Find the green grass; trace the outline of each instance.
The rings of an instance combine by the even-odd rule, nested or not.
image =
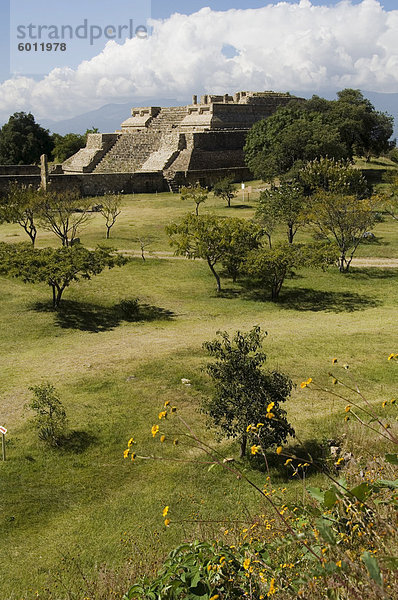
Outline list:
[[[285,284],[279,304],[272,304],[259,295],[225,279],[225,294],[217,297],[214,280],[204,262],[169,258],[134,259],[124,267],[105,272],[88,282],[75,283],[66,292],[58,315],[47,309],[51,291],[45,285],[25,285],[21,281],[2,278],[0,290],[1,312],[0,362],[1,424],[7,425],[7,463],[0,463],[0,523],[2,539],[0,579],[3,599],[32,598],[31,590],[42,589],[60,567],[64,553],[79,554],[88,570],[94,572],[100,563],[118,566],[136,551],[123,540],[130,539],[148,563],[159,561],[178,540],[202,533],[199,525],[178,522],[165,530],[161,516],[163,507],[170,504],[172,520],[244,518],[246,508],[253,514],[260,509],[257,499],[243,481],[187,463],[140,461],[134,465],[122,458],[126,441],[134,434],[141,454],[160,452],[159,440],[152,440],[150,429],[166,399],[172,401],[209,442],[215,439],[199,410],[201,398],[209,392],[209,383],[202,369],[207,359],[200,345],[221,330],[245,330],[258,323],[268,334],[265,344],[269,367],[286,371],[297,384],[310,376],[327,383],[333,357],[350,364],[352,376],[363,383],[370,400],[378,404],[395,394],[396,368],[385,359],[397,346],[398,269],[360,268],[345,276],[332,269],[327,272],[303,271]],[[123,211],[112,232],[111,244],[123,250],[140,250],[133,237],[153,235],[153,252],[171,252],[163,226],[192,208],[170,194],[125,196]],[[49,379],[58,389],[68,414],[70,430],[74,432],[75,447],[58,451],[42,448],[29,424],[29,413],[25,407],[30,395],[28,387]],[[298,385],[287,405],[288,415],[303,440],[328,438],[350,431],[350,425],[343,425],[344,406],[329,400],[321,393],[300,390]],[[362,246],[362,257],[398,257],[397,224],[387,220],[376,227],[378,242]],[[136,322],[121,321],[114,308],[120,301],[139,297],[144,319]],[[212,195],[202,211],[245,217],[253,216],[255,197],[243,208],[227,208]],[[102,218],[97,214],[80,237],[89,248],[101,242],[105,233]],[[0,227],[0,240],[21,241],[24,233],[16,226],[7,225]],[[59,245],[52,233],[39,231],[38,246]],[[248,472],[260,485],[266,476],[248,463]],[[288,483],[288,498],[301,494],[300,482]],[[224,441],[220,447],[227,453],[236,455],[236,444]],[[354,439],[365,451],[368,440],[358,431]],[[276,481],[285,484],[285,469],[275,468]],[[193,380],[191,389],[180,385],[182,376]],[[195,456],[190,449],[178,448],[182,455]],[[310,236],[309,229],[297,235],[303,240]],[[222,525],[212,525],[217,536]]]

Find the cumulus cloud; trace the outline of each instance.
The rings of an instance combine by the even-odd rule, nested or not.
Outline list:
[[[99,55],[75,68],[56,68],[39,81],[26,77],[11,78],[0,85],[0,116],[5,118],[17,110],[30,110],[39,118],[62,119],[97,108],[109,102],[139,101],[140,97],[185,98],[196,92],[222,93],[243,90],[295,90],[310,91],[353,87],[382,92],[398,92],[398,10],[385,11],[378,0],[364,0],[359,4],[344,0],[333,6],[313,6],[310,0],[302,0],[294,4],[280,2],[257,9],[230,10],[218,13],[207,7],[192,15],[175,14],[166,20],[152,21],[153,35],[146,40],[132,39],[120,44],[110,40]],[[226,47],[236,52],[225,52]]]

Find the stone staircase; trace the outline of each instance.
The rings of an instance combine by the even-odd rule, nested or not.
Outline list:
[[[187,107],[169,107],[167,108],[162,108],[158,115],[154,118],[153,118],[148,127],[148,131],[154,130],[161,131],[169,131],[178,126],[187,114]]]
[[[125,133],[121,134],[116,142],[109,152],[105,155],[96,167],[94,173],[126,172],[137,172],[142,166],[151,156],[155,152],[159,150],[161,139],[159,132],[154,132],[144,131],[146,132]]]

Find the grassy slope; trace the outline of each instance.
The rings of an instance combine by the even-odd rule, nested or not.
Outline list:
[[[181,260],[134,260],[124,268],[103,273],[92,281],[75,285],[66,291],[63,309],[58,316],[45,310],[50,291],[44,285],[27,286],[16,280],[2,279],[0,288],[2,331],[0,346],[2,421],[9,427],[7,463],[0,465],[0,524],[3,540],[0,556],[3,597],[17,598],[45,583],[48,571],[56,568],[63,553],[81,548],[82,558],[90,566],[106,561],[115,565],[133,550],[121,541],[127,534],[147,557],[159,556],[191,530],[191,526],[177,525],[164,531],[160,513],[165,504],[172,506],[172,517],[190,518],[193,512],[207,518],[222,519],[229,513],[239,517],[245,505],[257,509],[252,493],[240,482],[184,464],[143,462],[133,466],[122,459],[122,449],[132,433],[149,453],[158,447],[147,434],[162,403],[170,398],[201,428],[203,417],[192,411],[209,385],[200,367],[206,361],[200,343],[214,336],[217,329],[246,329],[258,323],[270,334],[265,345],[271,367],[276,366],[290,374],[296,383],[311,375],[326,379],[333,355],[353,365],[355,376],[366,381],[371,400],[389,399],[394,389],[393,370],[384,358],[396,348],[398,282],[396,270],[360,269],[345,277],[337,273],[304,272],[287,283],[279,305],[264,302],[226,281],[227,293],[220,299],[214,294],[214,281],[204,263]],[[87,433],[86,439],[76,434],[77,442],[89,444],[80,453],[71,451],[43,451],[29,427],[24,405],[29,398],[27,386],[49,378],[59,389],[69,415],[71,429]],[[123,213],[114,229],[112,243],[119,248],[139,250],[131,238],[140,235],[154,235],[153,251],[169,252],[163,224],[184,214],[190,207],[183,205],[177,196],[166,195],[126,197]],[[304,439],[331,436],[341,429],[341,408],[320,396],[296,390],[288,406],[289,416]],[[387,221],[376,228],[381,244],[363,246],[363,256],[377,256],[375,249],[384,249],[380,256],[398,256],[397,225]],[[131,323],[117,321],[112,307],[122,300],[136,297],[154,308],[146,310],[147,321]],[[81,237],[84,244],[95,247],[103,233],[102,221],[98,215]],[[251,216],[250,208],[225,209],[219,201],[210,200],[206,209],[222,214]],[[11,241],[23,239],[15,226],[1,226],[0,238]],[[50,234],[40,232],[40,246],[58,243]],[[192,378],[193,388],[181,388],[180,377]],[[289,484],[289,495],[297,494],[298,483]],[[156,309],[171,311],[167,318]],[[263,476],[256,471],[253,475],[260,482]]]

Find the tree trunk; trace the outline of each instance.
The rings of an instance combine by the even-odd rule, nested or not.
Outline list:
[[[288,238],[289,244],[293,244],[294,236],[293,227],[294,226],[290,225],[288,227]]]
[[[54,285],[52,285],[52,297],[53,307],[55,310],[56,306],[56,289]]]
[[[247,435],[248,434],[244,433],[241,438],[240,445],[240,458],[242,458],[244,457],[246,453],[247,441]]]
[[[60,303],[62,295],[63,292],[65,288],[57,288],[57,292],[56,294],[54,308],[57,309],[59,308]]]
[[[217,273],[214,268],[213,264],[212,264],[209,259],[208,262],[209,267],[213,274],[216,280],[217,284],[217,292],[220,293],[221,291],[221,284],[219,275]]]
[[[196,216],[200,215],[199,214],[199,205],[197,202],[196,207]]]
[[[110,237],[110,231],[111,227],[109,226],[107,226],[106,239],[109,239]]]

